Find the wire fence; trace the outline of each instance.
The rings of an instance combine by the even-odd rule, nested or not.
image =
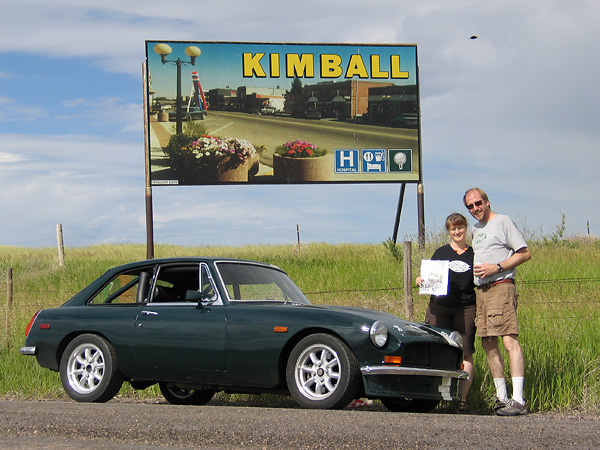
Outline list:
[[[549,279],[537,280],[517,280],[516,285],[525,289],[532,287],[546,285],[568,285],[579,286],[583,283],[598,283],[600,286],[600,277],[591,277],[587,278],[582,277],[578,278]],[[44,295],[59,297],[65,299],[69,298],[79,291],[45,290],[14,289],[13,296],[22,299],[26,299],[25,303],[18,303],[21,305],[35,305],[39,304],[39,300],[35,302],[28,302],[29,298],[37,298]],[[401,286],[389,286],[382,288],[356,289],[343,289],[312,291],[313,292],[303,291],[306,296],[321,296],[345,294],[353,294],[387,292],[398,292],[403,293],[405,287]],[[527,303],[532,304],[540,303],[549,304],[557,304],[580,303],[591,304],[600,303],[600,296],[595,299],[592,298],[578,299],[577,302],[547,299],[540,301],[533,300]],[[418,289],[412,288],[416,291]]]

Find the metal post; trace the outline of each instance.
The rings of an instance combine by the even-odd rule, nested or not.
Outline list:
[[[423,183],[419,183],[417,189],[417,194],[418,216],[418,222],[419,248],[424,250],[425,244],[425,227],[424,204],[424,192]]]
[[[147,99],[147,77],[146,64],[142,63],[143,79],[143,103],[144,125],[144,138],[145,160],[145,196],[146,218],[146,229],[147,237],[146,241],[147,253],[147,259],[154,259],[153,218],[152,193],[150,175],[150,150],[148,128],[149,122]]]
[[[402,208],[405,191],[406,183],[401,183],[401,188],[398,203],[393,234],[393,241],[394,245],[397,241],[397,238]]]
[[[176,134],[182,134],[182,114],[181,107],[182,109],[181,92],[181,73],[182,61],[178,58],[176,62],[177,72],[177,94],[176,103]]]

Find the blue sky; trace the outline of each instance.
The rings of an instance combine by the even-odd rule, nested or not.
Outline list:
[[[510,215],[529,236],[551,233],[565,215],[568,234],[586,234],[588,220],[592,235],[600,235],[597,168],[600,164],[600,89],[596,88],[600,75],[600,4],[594,0],[547,0],[484,2],[477,0],[359,1],[307,1],[290,5],[278,0],[238,1],[127,1],[24,0],[4,3],[0,23],[0,146],[0,245],[55,246],[57,224],[62,224],[67,247],[122,242],[145,243],[144,162],[142,75],[146,40],[417,44],[420,74],[425,218],[428,231],[439,231],[448,213],[465,210],[460,201],[466,188],[478,185],[488,191],[494,211]],[[298,224],[303,242],[380,243],[392,235],[400,185],[379,185],[172,187],[153,187],[155,242],[190,245],[294,244]],[[417,230],[416,185],[407,187],[398,240],[415,237]]]

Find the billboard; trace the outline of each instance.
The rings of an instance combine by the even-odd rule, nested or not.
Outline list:
[[[421,182],[419,82],[416,45],[327,44],[219,42],[146,41],[149,172],[151,185],[262,184],[307,183],[352,183]]]

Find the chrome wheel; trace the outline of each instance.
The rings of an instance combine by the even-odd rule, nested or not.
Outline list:
[[[89,394],[98,388],[104,377],[105,367],[104,356],[98,347],[90,343],[86,343],[80,345],[73,350],[68,358],[66,372],[69,384],[75,391],[81,394]]]
[[[315,334],[302,339],[292,351],[288,360],[286,375],[288,388],[295,401],[302,406],[308,408],[333,409],[346,407],[360,390],[360,376],[356,359],[345,343],[336,337],[326,334]]]
[[[118,368],[114,349],[106,340],[98,336],[90,334],[77,336],[67,347],[61,359],[60,368],[61,382],[67,394],[73,399],[80,402],[106,402],[117,394],[123,382],[123,378]]]
[[[327,398],[333,394],[337,388],[341,374],[339,358],[336,352],[331,348],[322,344],[316,344],[307,348],[302,352],[297,361],[294,369],[296,384],[304,396],[312,400],[322,400]]]

